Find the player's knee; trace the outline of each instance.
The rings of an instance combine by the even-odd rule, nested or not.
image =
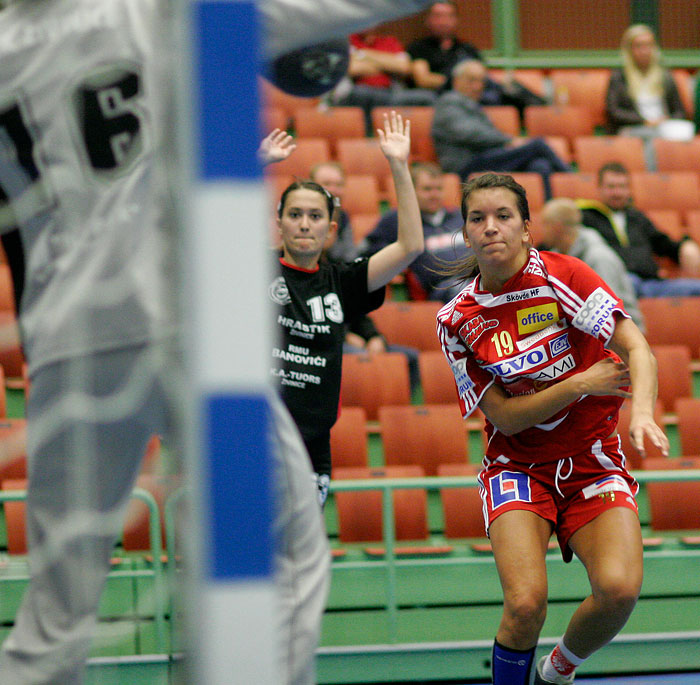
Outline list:
[[[516,626],[520,632],[538,635],[546,617],[547,603],[546,592],[538,588],[531,588],[529,591],[520,593],[506,598],[505,606],[507,614],[511,623]]]
[[[628,569],[619,568],[610,570],[598,579],[594,587],[594,593],[608,608],[611,612],[622,613],[631,612],[637,602],[641,589],[641,574],[630,573]]]

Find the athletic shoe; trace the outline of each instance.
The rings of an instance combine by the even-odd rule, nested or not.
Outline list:
[[[542,668],[546,659],[548,658],[548,655],[541,657],[536,668],[534,681],[534,685],[569,685],[574,682],[575,674],[574,672],[569,676],[559,676],[554,680],[546,680],[542,675]]]

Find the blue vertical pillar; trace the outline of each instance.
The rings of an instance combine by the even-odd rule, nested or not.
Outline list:
[[[209,685],[240,683],[261,685],[280,682],[275,676],[273,557],[272,553],[268,389],[270,324],[266,293],[269,263],[266,200],[261,172],[255,155],[260,141],[257,85],[258,49],[255,2],[243,0],[188,0],[183,21],[191,54],[184,99],[186,148],[189,152],[185,208],[184,288],[188,290],[185,334],[192,404],[195,523],[194,528],[196,559],[189,610],[191,633],[190,648],[199,682]]]

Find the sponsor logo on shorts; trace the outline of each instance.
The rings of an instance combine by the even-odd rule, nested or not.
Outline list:
[[[471,348],[473,345],[485,331],[498,326],[499,321],[495,319],[491,320],[485,320],[480,314],[465,323],[459,330],[459,335],[466,344]]]
[[[634,497],[627,482],[620,474],[611,474],[582,489],[582,493],[585,499],[589,499],[596,496],[602,496],[607,493],[616,492],[622,492],[630,497]]]
[[[517,312],[518,330],[519,334],[523,334],[532,333],[548,327],[559,320],[557,305],[555,302],[545,304],[519,310]]]
[[[529,476],[520,472],[503,471],[498,474],[489,478],[489,483],[493,508],[493,510],[507,503],[516,501],[525,502],[531,502],[531,492],[529,480]]]
[[[612,314],[617,305],[617,301],[601,287],[591,293],[573,320],[573,325],[583,331],[597,338],[601,332],[603,327],[612,320]]]

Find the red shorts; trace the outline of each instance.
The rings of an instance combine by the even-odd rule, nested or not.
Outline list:
[[[614,507],[624,507],[638,511],[635,499],[639,486],[624,466],[625,459],[619,448],[618,435],[594,442],[588,452],[554,462],[526,465],[510,462],[504,463],[484,459],[484,467],[479,475],[480,491],[484,506],[486,528],[501,514],[513,510],[526,510],[534,512],[552,523],[565,561],[570,561],[573,554],[567,543],[575,532],[607,509]]]

